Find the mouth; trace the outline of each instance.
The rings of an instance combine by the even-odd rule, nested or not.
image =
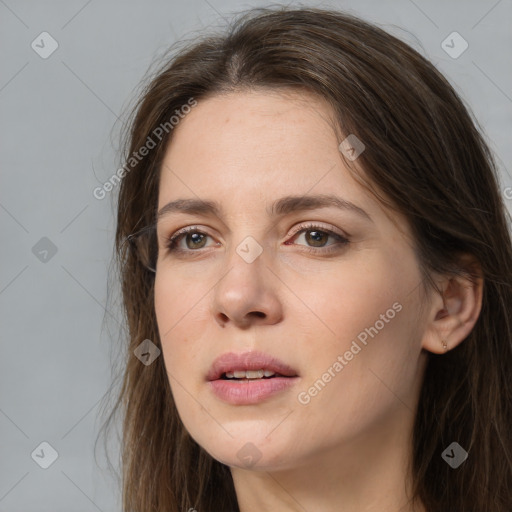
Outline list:
[[[286,378],[299,376],[295,370],[283,362],[267,354],[260,352],[247,352],[242,354],[234,353],[226,353],[217,358],[213,363],[207,376],[207,381],[222,380],[245,380],[249,381],[254,380],[269,379],[279,377]]]
[[[295,370],[281,361],[261,352],[248,352],[242,354],[230,353],[225,354],[216,359],[212,365],[207,377],[208,384],[215,395],[223,401],[233,405],[251,405],[256,404],[280,392],[287,390],[299,381],[299,375]]]

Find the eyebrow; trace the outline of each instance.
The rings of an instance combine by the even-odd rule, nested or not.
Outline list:
[[[303,196],[288,196],[280,198],[273,203],[269,211],[267,207],[267,214],[272,217],[283,216],[295,211],[308,211],[320,208],[333,207],[343,210],[352,212],[372,222],[370,215],[363,209],[351,202],[335,195],[307,195]],[[178,199],[168,203],[159,210],[157,214],[157,221],[163,217],[173,213],[213,215],[222,218],[223,214],[222,208],[219,202],[199,199]]]

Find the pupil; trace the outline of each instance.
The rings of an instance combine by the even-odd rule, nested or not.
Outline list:
[[[199,233],[191,233],[187,234],[187,246],[189,246],[188,241],[192,240],[192,246],[196,248],[199,247],[203,247],[199,245],[199,244],[204,241],[203,239],[203,235]]]
[[[313,239],[313,244],[311,245],[318,246],[322,246],[322,238],[324,238],[329,235],[328,234],[321,231],[307,231],[306,238],[312,237]],[[308,242],[309,244],[309,239]]]

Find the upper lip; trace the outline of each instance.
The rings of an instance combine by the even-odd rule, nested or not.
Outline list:
[[[219,379],[224,373],[229,372],[249,370],[261,370],[259,369],[269,370],[281,375],[288,377],[292,377],[297,376],[297,372],[292,368],[281,361],[269,355],[262,352],[250,351],[252,352],[238,353],[231,352],[223,354],[215,359],[207,375],[207,380],[211,381]]]

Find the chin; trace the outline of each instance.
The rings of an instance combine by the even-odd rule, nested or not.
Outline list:
[[[293,466],[297,453],[297,444],[291,442],[291,435],[286,439],[281,436],[267,436],[274,426],[263,433],[258,433],[258,429],[250,421],[240,422],[239,428],[226,428],[233,436],[223,435],[222,438],[217,437],[205,439],[202,435],[193,438],[212,457],[226,466],[257,471],[285,469]]]

